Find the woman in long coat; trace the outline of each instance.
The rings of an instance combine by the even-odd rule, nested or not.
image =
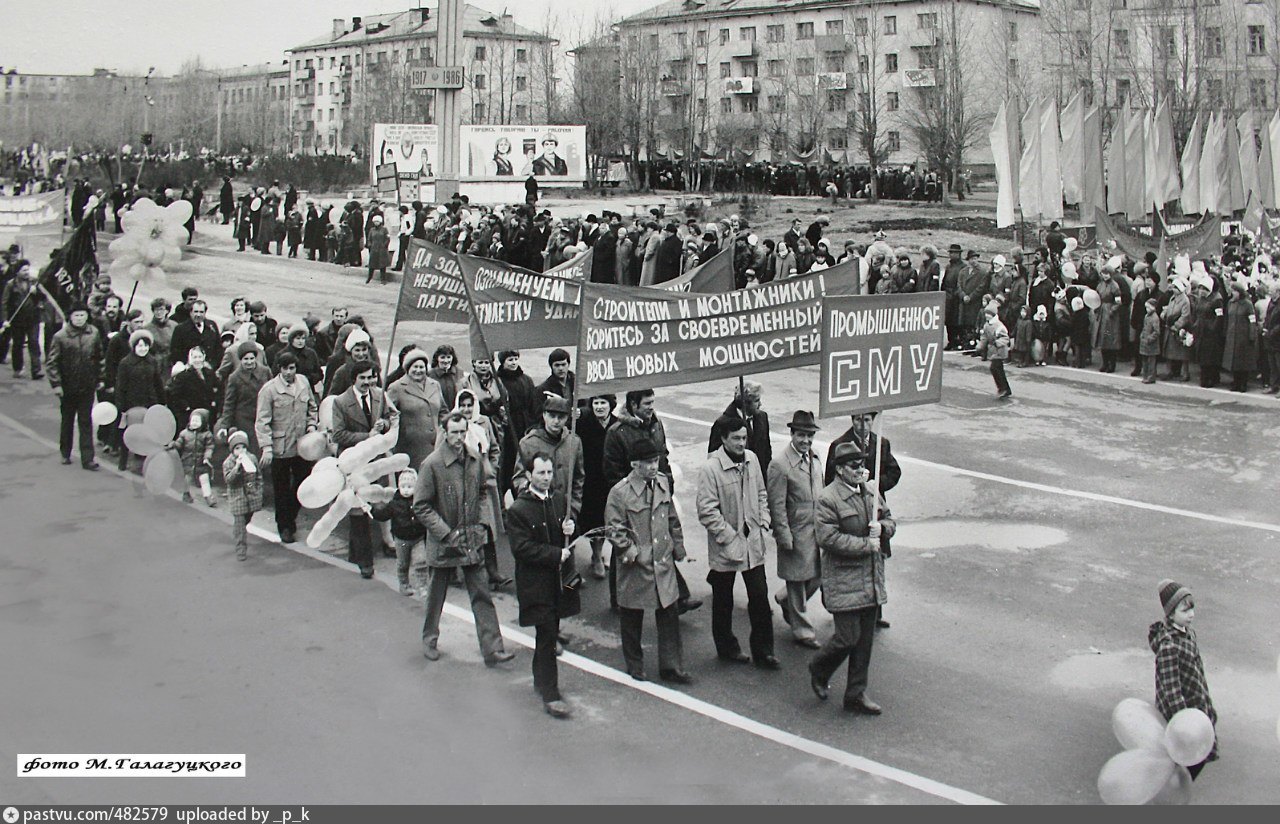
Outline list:
[[[1225,342],[1222,357],[1222,369],[1232,374],[1232,392],[1247,392],[1249,376],[1257,369],[1257,344],[1259,324],[1256,310],[1245,291],[1244,285],[1238,281],[1231,281],[1232,297],[1225,310],[1226,321]]]
[[[129,337],[130,351],[121,361],[116,371],[115,394],[115,404],[120,410],[119,429],[124,430],[127,425],[125,412],[136,407],[146,408],[164,402],[164,384],[159,361],[151,352],[154,338],[149,330],[142,329],[134,332]],[[121,446],[118,466],[122,470],[127,469],[130,452],[126,446]]]
[[[418,469],[435,448],[442,398],[440,384],[427,375],[429,354],[420,349],[413,349],[404,355],[405,374],[390,385],[387,390],[387,397],[400,413],[399,439],[394,451],[409,455],[411,468]]]
[[[276,212],[278,201],[273,196],[264,202],[259,216],[258,247],[262,254],[269,254],[271,246],[275,241],[277,217]]]
[[[1173,280],[1171,284],[1169,299],[1161,314],[1163,330],[1163,355],[1169,365],[1169,379],[1180,379],[1185,382],[1190,380],[1190,368],[1191,350],[1183,341],[1183,334],[1190,329],[1193,319],[1190,301],[1186,293],[1186,286],[1181,280]]]
[[[203,351],[194,347],[188,354],[186,367],[171,378],[166,388],[167,404],[176,419],[179,430],[186,426],[191,411],[198,409],[209,410],[209,424],[218,418],[221,408],[221,383],[213,368],[209,366]]]
[[[630,286],[635,285],[630,276],[634,254],[635,243],[631,236],[631,232],[624,227],[619,227],[615,265],[615,282],[619,285]]]
[[[308,254],[308,259],[315,260],[318,254],[320,259],[324,260],[323,252],[325,245],[326,221],[320,215],[314,203],[308,203],[303,235],[303,245]]]
[[[1216,387],[1219,383],[1223,353],[1224,315],[1224,303],[1221,295],[1202,286],[1196,288],[1196,296],[1192,303],[1194,322],[1193,331],[1197,362],[1200,366],[1200,386],[1207,388]]]
[[[262,354],[252,342],[244,342],[236,349],[237,365],[227,380],[224,397],[224,407],[216,425],[215,432],[229,434],[233,429],[245,432],[249,439],[248,447],[252,455],[257,455],[259,451],[255,430],[257,411],[257,397],[260,389],[272,376],[270,370],[261,362]],[[255,355],[250,366],[249,353]]]
[[[617,398],[612,395],[601,395],[591,398],[589,414],[582,415],[577,424],[577,434],[582,442],[585,472],[582,504],[577,523],[580,533],[605,525],[604,513],[609,491],[604,472],[604,443],[608,432],[621,422],[613,413]],[[604,579],[605,571],[601,555],[603,539],[594,539],[592,543],[592,575],[598,579]]]
[[[391,265],[391,257],[389,249],[390,235],[383,223],[382,215],[375,215],[367,235],[369,251],[368,276],[366,283],[371,282],[375,271],[381,270],[381,281],[386,283],[386,271]]]
[[[1123,309],[1123,291],[1114,278],[1110,269],[1104,267],[1101,273],[1101,279],[1096,290],[1101,298],[1101,305],[1098,311],[1098,322],[1094,345],[1102,354],[1101,372],[1114,372],[1116,368],[1116,359],[1123,342],[1123,327],[1125,316]]]

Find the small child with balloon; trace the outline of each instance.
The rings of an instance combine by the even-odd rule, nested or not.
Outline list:
[[[1210,696],[1195,633],[1190,627],[1194,617],[1194,600],[1188,588],[1166,579],[1159,583],[1159,594],[1165,617],[1149,626],[1148,643],[1155,656],[1156,706],[1167,721],[1184,709],[1196,709],[1205,713],[1216,728],[1217,714]],[[1213,746],[1203,761],[1186,767],[1194,780],[1207,763],[1218,758],[1216,735]]]
[[[198,485],[206,504],[211,507],[216,506],[210,479],[212,472],[211,464],[214,448],[214,439],[208,428],[209,411],[202,409],[195,409],[190,413],[187,427],[178,433],[171,445],[178,453],[182,462],[185,485],[182,497],[184,502],[193,503],[193,497],[190,490],[193,485]]]
[[[260,510],[263,504],[263,483],[257,464],[248,449],[249,439],[247,433],[237,429],[227,437],[231,453],[222,464],[230,513],[233,517],[233,536],[238,560],[247,560],[247,526],[254,513]]]

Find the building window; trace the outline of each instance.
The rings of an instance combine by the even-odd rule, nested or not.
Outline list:
[[[843,23],[843,19],[836,19],[834,20],[827,20],[825,23],[825,33],[828,35],[842,35],[844,32]]]
[[[1090,59],[1091,51],[1091,46],[1089,32],[1085,30],[1079,30],[1074,33],[1075,57],[1086,61]]]
[[[523,76],[516,76],[515,81],[515,91],[520,92],[527,91],[528,84],[527,81],[527,77]]]
[[[1261,25],[1250,25],[1247,27],[1248,37],[1248,54],[1252,56],[1262,55],[1266,55],[1265,30],[1265,26]]]
[[[684,51],[687,47],[687,33],[682,31],[676,33],[677,46],[680,51]]]
[[[1008,72],[1011,77],[1017,77],[1019,74],[1019,62],[1017,58],[1010,58],[1008,61]]]
[[[826,96],[826,110],[829,112],[841,112],[845,110],[846,103],[844,90],[828,90]]]
[[[898,55],[895,53],[889,53],[885,55],[885,73],[896,73],[898,70]]]
[[[731,64],[728,62],[720,62],[720,76],[722,79],[731,77]]]
[[[705,62],[701,62],[697,64],[696,63],[695,76],[698,80],[703,81],[707,80],[707,65]]]
[[[1224,96],[1223,93],[1224,85],[1222,79],[1207,79],[1205,87],[1206,91],[1207,104],[1211,107],[1221,107]]]
[[[695,46],[707,46],[707,30],[703,29],[700,29],[695,32]]]
[[[897,34],[896,16],[886,15],[883,19],[883,33],[886,35],[893,35]]]
[[[719,45],[725,45],[729,42],[730,36],[730,30],[727,28],[720,28],[718,34]],[[655,39],[656,35],[654,35]]]
[[[473,121],[478,124],[483,124],[486,119],[486,107],[484,103],[475,103],[473,109]]]
[[[756,38],[756,29],[753,25],[749,27],[739,27],[739,40],[746,42],[754,42]]]
[[[754,60],[744,60],[740,62],[742,76],[753,77],[758,77],[758,63]]]
[[[486,88],[486,76],[483,74],[476,74],[474,77],[473,85],[475,89],[482,90]]]
[[[786,95],[770,95],[768,98],[768,105],[770,110],[775,111],[786,111]]]
[[[336,66],[336,56],[330,56],[329,61],[329,68],[333,70]]]
[[[843,130],[833,129],[829,131],[827,140],[828,148],[833,149],[842,150],[847,148],[847,133]]]
[[[728,97],[725,97],[720,99],[720,112],[723,114],[732,114],[732,99]]]
[[[886,108],[890,111],[895,111],[899,110],[900,104],[899,92],[888,92],[886,95]]]
[[[1008,42],[1018,42],[1018,29],[1016,21],[1010,21],[1008,24]]]
[[[913,48],[917,58],[917,68],[922,69],[932,69],[937,67],[936,51],[933,46],[918,46]]]
[[[517,48],[515,51],[515,58],[517,63],[528,63],[528,51],[524,48]]]
[[[391,62],[395,63],[399,63],[399,57],[400,55],[399,50],[392,50]]]
[[[311,59],[306,59],[305,62],[305,68],[309,68],[307,69],[313,68],[313,60]]]
[[[897,152],[901,150],[900,133],[895,130],[889,130],[886,135],[887,143],[889,152]]]
[[[649,48],[656,52],[659,46],[659,34],[649,34]]]
[[[757,112],[759,108],[758,98],[753,95],[740,96],[741,106],[740,110],[745,113],[750,113]]]
[[[1173,58],[1176,54],[1176,33],[1174,28],[1169,26],[1162,26],[1158,28],[1155,43],[1155,49],[1158,56],[1162,58]]]
[[[797,40],[812,40],[814,37],[814,23],[810,22],[802,22],[796,24],[796,36]]]
[[[1126,78],[1120,78],[1116,80],[1116,105],[1123,105],[1129,96],[1130,88],[1130,80]]]
[[[1224,46],[1221,27],[1207,27],[1204,31],[1204,45],[1203,56],[1209,58],[1219,58],[1223,56]]]
[[[936,13],[925,13],[917,14],[918,25],[918,29],[937,29],[937,14]]]
[[[516,104],[514,108],[514,114],[516,119],[521,122],[526,122],[528,119],[528,106],[525,104]]]
[[[329,95],[334,96],[336,92],[336,82],[331,81],[329,84]]]
[[[360,54],[354,54],[354,66],[361,66],[361,59],[362,59]]]
[[[869,55],[858,55],[858,71],[865,74],[869,72]],[[840,68],[829,69],[829,71],[843,71],[843,59],[841,55],[840,60]]]
[[[780,77],[784,76],[785,70],[785,62],[781,60],[772,59],[767,62],[768,74],[771,77]]]
[[[474,59],[477,61],[485,61],[487,58],[487,47],[482,45],[477,45],[474,50]]]
[[[869,32],[869,27],[868,18],[864,17],[855,18],[855,24],[854,28],[856,36],[867,36]]]
[[[1268,80],[1260,78],[1249,79],[1249,105],[1253,108],[1264,109],[1268,107]]]
[[[796,59],[796,74],[799,76],[812,76],[815,72],[815,58],[803,57]]]
[[[772,43],[779,43],[785,41],[785,26],[781,25],[769,25],[766,29],[766,41]]]
[[[1112,40],[1115,53],[1117,57],[1126,58],[1129,56],[1129,34],[1128,30],[1114,30]]]

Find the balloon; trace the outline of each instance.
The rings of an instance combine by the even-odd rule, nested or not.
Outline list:
[[[154,436],[151,430],[143,424],[132,424],[125,430],[123,438],[125,445],[130,452],[144,457],[148,457],[161,451],[163,446]]]
[[[1142,805],[1153,799],[1161,790],[1173,775],[1176,765],[1164,755],[1147,750],[1129,750],[1118,754],[1107,761],[1100,772],[1097,783],[1099,794],[1105,804],[1112,805]]]
[[[326,456],[318,460],[314,465],[312,469],[312,473],[332,471],[339,471],[337,458],[332,456]]]
[[[1067,237],[1065,240],[1065,250],[1069,253],[1075,251],[1078,247],[1078,240],[1074,237]]]
[[[1098,309],[1101,305],[1101,298],[1098,292],[1092,289],[1085,289],[1083,296],[1084,303],[1091,309]]]
[[[1164,733],[1164,746],[1169,758],[1177,764],[1184,766],[1192,766],[1205,760],[1212,750],[1215,739],[1215,735],[1212,721],[1203,711],[1193,708],[1187,708],[1175,713],[1169,721]]]
[[[1193,780],[1186,767],[1178,765],[1169,779],[1164,786],[1150,802],[1154,805],[1189,805]]]
[[[144,258],[147,263],[152,266],[158,266],[163,260],[166,249],[166,245],[159,240],[152,240],[147,243],[144,250]]]
[[[147,411],[145,407],[138,406],[128,409],[124,414],[124,423],[126,426],[134,424],[139,424],[143,423]]]
[[[397,473],[407,468],[410,462],[410,457],[406,454],[398,453],[391,456],[375,460],[351,473],[350,478],[352,485],[359,486],[385,476]]]
[[[114,257],[127,254],[134,254],[136,250],[136,239],[129,235],[122,235],[109,243],[108,247]]]
[[[1112,714],[1112,727],[1118,741],[1126,750],[1141,749],[1162,752],[1165,729],[1165,720],[1158,710],[1150,703],[1136,698],[1126,698],[1117,704]]]
[[[333,431],[333,406],[337,396],[331,395],[322,400],[319,405],[318,414],[319,427],[324,430]]]
[[[338,457],[339,467],[343,473],[351,473],[375,457],[393,448],[398,438],[398,429],[381,435],[373,435],[354,446],[349,448]]]
[[[129,276],[135,280],[142,280],[146,278],[148,268],[145,263],[138,262],[131,265],[129,272]]]
[[[164,209],[167,222],[182,224],[187,222],[191,217],[193,213],[192,205],[189,201],[183,200],[178,200],[171,203]]]
[[[1177,275],[1189,279],[1191,275],[1191,262],[1188,255],[1178,255],[1173,258],[1174,269]]]
[[[1123,265],[1123,257],[1120,255],[1114,255],[1108,259],[1105,265],[1108,268],[1115,270],[1120,269]]]
[[[162,450],[146,458],[143,467],[143,476],[146,487],[153,495],[162,495],[168,490],[175,480],[176,474],[180,469],[180,462],[175,466],[176,453],[169,450]]]
[[[173,440],[177,430],[177,425],[175,417],[169,408],[163,405],[157,404],[148,408],[144,414],[143,423],[151,432],[158,443],[167,443]]]
[[[107,273],[113,277],[124,278],[130,276],[130,270],[134,264],[133,259],[117,258],[112,261],[109,267]]]
[[[145,277],[153,282],[157,285],[162,285],[166,283],[167,279],[164,270],[157,266],[152,266],[147,268]]]
[[[334,470],[319,472],[313,471],[299,486],[297,497],[299,502],[304,508],[313,509],[322,507],[328,504],[343,491],[345,484],[345,479],[342,473]]]
[[[177,264],[181,261],[182,254],[180,249],[176,247],[170,246],[165,249],[163,258],[159,264],[163,267],[171,267]]]
[[[326,513],[316,523],[308,535],[307,540],[308,546],[314,549],[320,547],[340,521],[353,508],[359,506],[359,502],[355,492],[348,489],[342,491]]]
[[[1044,359],[1044,342],[1038,339],[1034,339],[1032,345],[1032,357],[1033,361],[1038,362]]]
[[[303,436],[298,442],[297,449],[299,456],[308,461],[316,461],[326,455],[328,439],[326,431],[314,431]]]
[[[1064,261],[1062,264],[1062,275],[1065,280],[1072,281],[1077,277],[1077,266],[1071,261]]]
[[[100,401],[94,405],[91,411],[91,420],[94,425],[101,426],[106,426],[116,421],[119,416],[119,411],[115,405],[107,401]]]
[[[356,490],[357,495],[362,502],[366,504],[384,504],[389,502],[396,495],[396,490],[386,486],[373,484],[364,486]]]

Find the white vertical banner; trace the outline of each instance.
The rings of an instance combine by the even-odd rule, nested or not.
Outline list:
[[[1252,111],[1247,109],[1239,117],[1236,124],[1239,137],[1239,157],[1238,164],[1242,187],[1245,194],[1246,203],[1250,202],[1249,193],[1253,193],[1252,203],[1257,204],[1261,202],[1258,174],[1258,162],[1256,136]]]
[[[1222,137],[1218,113],[1211,113],[1203,138],[1199,171],[1201,211],[1207,214],[1218,214],[1221,191],[1218,165],[1221,154],[1221,143]]]
[[[1053,99],[1047,99],[1041,109],[1040,126],[1040,172],[1041,176],[1040,193],[1042,218],[1046,220],[1055,220],[1063,218],[1063,187],[1060,163],[1060,140],[1057,105]]]
[[[1001,105],[989,134],[994,163],[997,186],[996,224],[999,229],[1015,224],[1018,198],[1015,169],[1016,146],[1011,145],[1011,131],[1016,138],[1016,130],[1010,130],[1008,103],[1007,99]]]
[[[1023,147],[1019,165],[1019,202],[1025,219],[1038,219],[1042,212],[1040,187],[1042,179],[1040,173],[1040,125],[1042,102],[1038,100],[1032,100],[1021,120]]]
[[[1125,133],[1126,123],[1124,110],[1117,110],[1113,116],[1114,120],[1106,155],[1106,211],[1110,214],[1127,212],[1125,207],[1126,177],[1125,148]]]
[[[1178,199],[1181,194],[1181,186],[1179,180],[1178,160],[1173,133],[1171,112],[1167,100],[1160,106],[1156,116],[1156,126],[1158,133],[1158,164],[1164,184],[1161,199],[1162,204]]]
[[[1264,161],[1259,173],[1267,173],[1269,179],[1263,183],[1264,191],[1264,205],[1268,208],[1280,208],[1280,110],[1273,115],[1262,136],[1264,145],[1263,153]]]
[[[1060,161],[1063,197],[1067,203],[1081,203],[1083,198],[1084,146],[1084,127],[1085,109],[1081,93],[1077,93],[1061,111],[1061,142]]]
[[[1200,159],[1202,148],[1200,115],[1197,113],[1185,142],[1180,162],[1182,182],[1180,201],[1182,214],[1193,214],[1202,211],[1200,183]]]
[[[1240,144],[1235,122],[1224,114],[1219,127],[1223,135],[1220,152],[1218,170],[1223,187],[1221,191],[1228,196],[1219,198],[1219,214],[1230,216],[1234,211],[1242,209],[1246,206],[1245,194],[1241,177],[1239,161]]]
[[[1106,208],[1102,143],[1102,113],[1098,106],[1089,107],[1082,120],[1081,177],[1080,215],[1095,215],[1095,209]]]
[[[1124,154],[1125,176],[1124,211],[1130,221],[1142,220],[1146,215],[1149,208],[1146,184],[1146,137],[1149,127],[1150,116],[1148,112],[1130,109],[1127,110],[1124,134]]]

